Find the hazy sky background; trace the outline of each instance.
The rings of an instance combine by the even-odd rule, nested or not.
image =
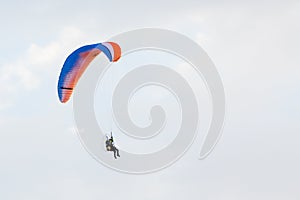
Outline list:
[[[300,2],[295,1],[200,1],[106,1],[6,1],[1,3],[0,10],[1,35],[0,77],[0,199],[10,200],[85,199],[163,199],[182,200],[188,196],[192,199],[218,200],[279,199],[298,200],[300,196],[300,147],[299,143],[300,97],[299,79],[300,75],[300,38]],[[83,44],[104,41],[112,36],[122,32],[143,27],[153,27],[170,29],[186,35],[200,44],[213,60],[223,80],[227,101],[227,116],[222,138],[211,155],[201,162],[197,158],[201,142],[199,138],[183,158],[170,167],[157,173],[139,176],[123,174],[111,170],[98,163],[85,151],[73,129],[72,102],[64,105],[59,103],[56,92],[57,79],[64,60],[71,51]]]

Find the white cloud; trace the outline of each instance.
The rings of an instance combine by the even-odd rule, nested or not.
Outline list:
[[[29,48],[22,55],[18,57],[13,61],[9,63],[3,64],[0,68],[0,92],[1,96],[0,103],[0,110],[7,108],[14,105],[15,100],[18,96],[19,92],[23,90],[31,91],[40,87],[43,80],[43,76],[50,71],[60,70],[61,64],[67,55],[71,51],[78,46],[80,41],[84,38],[84,34],[78,29],[74,27],[65,27],[61,32],[56,40],[49,43],[45,45],[41,45],[34,43],[30,44]]]

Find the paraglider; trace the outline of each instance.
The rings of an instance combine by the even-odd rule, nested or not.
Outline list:
[[[110,62],[116,62],[121,56],[121,50],[120,46],[116,43],[112,42],[105,42],[83,46],[79,48],[69,55],[63,65],[59,78],[57,89],[60,102],[64,103],[69,100],[78,81],[82,75],[94,58],[102,52],[106,55]]]
[[[68,101],[70,98],[76,85],[80,78],[93,60],[97,56],[102,52],[106,55],[110,62],[114,62],[118,61],[121,56],[121,50],[120,46],[116,43],[112,42],[105,42],[83,46],[77,49],[69,55],[65,61],[60,73],[57,89],[60,102],[64,103]],[[107,151],[113,151],[115,159],[120,156],[119,151],[115,146],[113,137],[111,132],[111,138],[107,138],[105,142]]]

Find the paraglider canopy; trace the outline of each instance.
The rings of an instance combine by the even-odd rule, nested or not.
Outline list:
[[[116,43],[112,42],[103,42],[105,43],[100,43],[83,46],[79,48],[69,55],[63,65],[59,78],[58,85],[57,90],[58,88],[58,94],[60,102],[64,103],[69,100],[78,81],[82,75],[94,58],[102,52],[106,55],[110,62],[114,62],[118,60],[121,56],[121,50],[120,46]]]

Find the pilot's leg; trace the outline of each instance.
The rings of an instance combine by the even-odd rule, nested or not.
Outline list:
[[[116,148],[115,147],[117,154],[117,156],[120,157],[119,150]]]
[[[117,159],[116,154],[116,148],[113,148],[114,156],[115,159]]]

